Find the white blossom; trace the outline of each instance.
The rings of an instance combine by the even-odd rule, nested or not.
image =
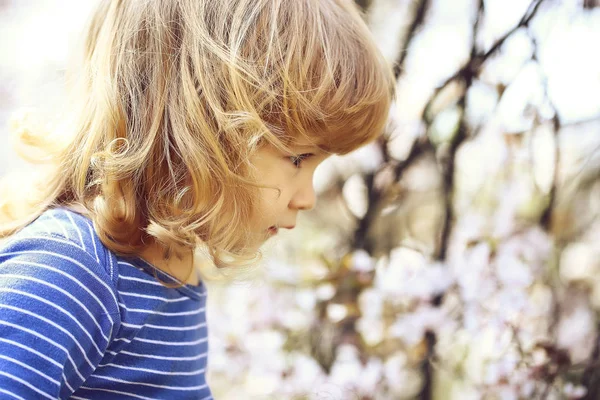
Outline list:
[[[348,312],[348,310],[346,306],[342,304],[330,303],[332,304],[328,304],[327,309],[327,315],[329,319],[333,322],[338,322],[342,320],[347,316]]]
[[[361,318],[357,320],[356,325],[357,332],[359,332],[366,344],[370,346],[374,346],[378,344],[386,337],[385,335],[386,331],[384,322],[379,318]]]
[[[418,393],[422,383],[422,377],[419,373],[407,366],[407,357],[402,353],[395,353],[387,359],[384,365],[384,376],[388,385],[389,385],[392,393],[397,398],[410,398]]]
[[[415,345],[423,339],[424,335],[427,330],[436,331],[440,329],[445,325],[447,318],[444,310],[440,308],[428,306],[423,306],[411,313],[399,316],[397,320],[390,326],[389,333],[392,337],[400,338],[409,345]]]
[[[356,384],[359,380],[363,370],[359,357],[359,352],[357,348],[351,345],[343,344],[338,347],[335,361],[331,368],[330,377],[330,382],[341,387],[348,388],[354,388]]]
[[[573,383],[569,382],[567,383],[566,383],[563,389],[563,393],[570,399],[578,399],[584,397],[587,393],[587,389],[584,387],[579,385],[575,386]]]
[[[375,262],[373,258],[366,251],[362,249],[357,249],[352,255],[352,259],[351,264],[353,269],[357,271],[364,272],[369,272],[375,270]]]
[[[322,301],[328,300],[330,299],[335,295],[336,291],[335,287],[330,283],[326,283],[318,286],[315,293],[317,298],[318,299]]]

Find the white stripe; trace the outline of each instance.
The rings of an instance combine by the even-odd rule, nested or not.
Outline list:
[[[53,364],[62,370],[64,366],[53,359],[41,353],[36,350],[17,342],[13,341],[9,339],[5,339],[0,337],[0,342],[8,343],[21,348],[32,353],[49,362]],[[73,392],[74,390],[68,383],[67,379],[63,371],[62,378],[67,387]]]
[[[114,267],[112,259],[112,257],[109,253],[108,257],[109,261],[110,271],[111,282],[115,281],[114,280]]]
[[[2,358],[9,361],[19,365],[22,367],[27,369],[45,378],[58,386],[60,385],[59,381],[56,380],[39,371],[16,359],[0,354],[0,358]]]
[[[70,238],[67,231],[61,222],[55,217],[53,213],[49,213],[48,215],[55,221],[63,232],[66,239],[70,239]]]
[[[93,388],[85,386],[82,386],[79,388],[94,391],[101,391],[126,395],[137,398],[145,400],[160,400],[156,398],[151,398],[127,392],[113,390],[100,388]]]
[[[90,238],[92,242],[94,248],[94,252],[96,257],[97,262],[100,263],[100,262],[97,250],[95,238],[95,234],[92,227],[90,223],[86,220],[86,223],[88,227],[90,235]]]
[[[82,355],[92,369],[95,368],[94,364],[88,359],[86,352],[79,342],[75,338],[71,333],[64,328],[60,326],[54,322],[44,317],[29,311],[21,308],[3,304],[0,304],[0,308],[5,308],[20,312],[27,315],[37,318],[43,321],[61,331],[69,337],[79,349]],[[100,356],[104,353],[100,352]]]
[[[156,370],[143,368],[129,367],[124,366],[111,363],[107,364],[102,364],[97,367],[113,367],[121,369],[139,371],[151,373],[156,374],[172,376],[191,376],[201,374],[207,370],[204,368],[193,371],[187,372],[172,372]]]
[[[85,333],[99,353],[102,354],[103,352],[97,345],[91,335],[77,319],[70,313],[61,307],[45,299],[27,292],[21,291],[22,290],[0,288],[0,292],[10,292],[33,298],[39,301],[49,305],[59,310],[64,314],[65,314],[79,326],[81,330]],[[109,340],[100,329],[100,333],[108,343]]]
[[[191,300],[190,299],[186,297],[182,297],[174,299],[166,298],[167,297],[157,296],[145,295],[137,293],[121,291],[120,294],[122,296],[128,296],[142,298],[150,299],[161,300],[168,302],[178,302],[182,301]]]
[[[104,376],[98,375],[93,374],[92,376],[96,378],[104,379],[109,381],[123,383],[131,385],[147,386],[149,387],[165,389],[176,391],[187,391],[198,390],[206,388],[209,385],[205,384],[196,386],[187,387],[171,386],[154,384],[142,382],[133,382]]]
[[[12,345],[16,346],[33,353],[51,363],[62,369],[63,365],[59,363],[55,360],[51,358],[50,358],[34,349],[31,348],[20,343],[13,341],[9,339],[5,339],[0,337],[0,341],[12,344]]]
[[[128,312],[142,312],[148,314],[166,316],[176,316],[195,315],[200,313],[205,312],[205,308],[201,308],[196,310],[189,311],[175,312],[163,312],[155,311],[151,309],[142,309],[128,308],[123,302],[118,304]]]
[[[59,287],[46,281],[31,277],[27,276],[23,276],[14,274],[0,274],[0,278],[3,277],[12,277],[14,278],[32,281],[52,288],[60,292],[78,304],[90,317],[104,338],[104,339],[108,341],[107,335],[104,335],[103,331],[99,323],[94,316],[85,305],[72,295],[70,293]],[[55,270],[54,268],[40,265],[36,265],[36,266],[50,269]],[[61,271],[57,270],[55,271],[68,276],[69,275]],[[23,264],[36,264],[38,263],[20,262]],[[101,303],[100,304],[106,313],[108,313]],[[111,314],[108,314],[110,319],[112,320]],[[99,302],[99,299],[95,299]]]
[[[194,341],[178,342],[167,342],[163,341],[146,339],[138,337],[134,337],[133,341],[137,341],[154,344],[159,344],[165,346],[183,346],[196,345],[208,341],[208,338],[206,337]],[[123,338],[117,338],[113,341],[123,341],[127,343],[131,343],[132,341],[131,339]]]
[[[73,219],[71,213],[65,210],[64,212],[67,216],[72,224],[78,235],[81,242],[81,247],[85,252],[86,250],[86,249],[81,232],[79,228]]]
[[[142,342],[155,344],[166,345],[177,346],[196,345],[208,341],[208,338],[206,337],[194,341],[180,342],[176,342],[174,343],[156,340],[144,339],[145,338],[135,337],[134,340]]]
[[[28,251],[10,252],[0,254],[0,256],[4,256],[26,254],[32,254],[30,253],[52,255],[64,259],[73,263],[88,272],[92,277],[109,291],[114,301],[115,306],[118,302],[112,289],[99,277],[88,268],[73,258],[57,253],[39,250],[26,250]],[[44,237],[30,236],[22,239],[37,239],[55,241],[74,247],[81,250],[75,243],[58,239],[53,237]],[[80,282],[69,275],[61,271],[66,276],[76,282],[91,294],[94,298],[98,298],[90,291]],[[114,322],[111,315],[111,321]],[[84,253],[91,256],[89,253]],[[60,270],[52,269],[58,271]]]
[[[212,395],[210,395],[201,399],[199,400],[213,400],[213,399]]]
[[[40,219],[40,220],[37,221],[44,229],[46,233],[51,234],[51,229],[49,229],[49,228],[44,221]]]
[[[3,375],[8,377],[24,385],[37,393],[44,396],[45,398],[54,399],[53,397],[42,391],[38,389],[34,386],[23,380],[11,374],[0,371],[0,375]]]
[[[73,395],[68,399],[84,400],[89,400],[89,399],[77,396],[73,396]]]
[[[66,348],[50,339],[34,331],[24,327],[4,321],[0,320],[0,325],[4,325],[8,326],[27,332],[48,342],[52,344],[56,347],[62,350],[66,353],[68,359],[71,363],[75,371],[82,381],[86,380],[79,372],[74,361],[72,359],[69,353]]]
[[[136,357],[162,360],[181,361],[190,361],[197,360],[203,358],[207,356],[206,352],[195,356],[183,357],[177,357],[161,356],[135,353],[126,351],[120,351],[119,353],[111,351],[106,351],[109,353],[114,355],[118,355],[123,354]]]
[[[120,274],[119,278],[124,280],[140,282],[150,284],[155,286],[159,286],[164,287],[164,285],[158,282],[151,280],[150,280],[139,278],[132,277],[121,274]],[[117,263],[120,265],[131,265],[120,261]]]
[[[200,323],[196,325],[187,327],[174,327],[157,325],[151,324],[147,324],[139,325],[122,322],[121,325],[125,327],[136,329],[141,329],[145,327],[147,328],[158,329],[173,331],[185,331],[194,330],[206,326],[207,324],[206,322]]]
[[[0,389],[0,393],[8,394],[8,395],[12,396],[17,399],[22,400],[26,400],[26,399],[15,394],[11,392],[9,392],[1,388]]]
[[[66,377],[63,371],[62,375],[62,379],[65,384],[71,393],[72,393],[76,390],[70,386]]]
[[[122,265],[128,266],[137,270],[141,271],[145,271],[145,269],[136,265],[130,263],[125,261],[119,261],[119,263],[124,264]]]

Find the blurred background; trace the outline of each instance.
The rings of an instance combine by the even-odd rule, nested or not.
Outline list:
[[[209,324],[210,330],[209,380],[216,399],[600,399],[600,225],[597,218],[600,202],[600,0],[357,0],[379,45],[397,76],[397,95],[387,131],[381,140],[344,157],[334,157],[321,166],[315,179],[320,205],[293,230],[266,246],[262,276],[242,283],[209,283]],[[10,144],[11,130],[25,119],[51,124],[64,96],[63,78],[72,49],[95,1],[69,0],[0,0],[0,174],[29,167],[18,160]]]

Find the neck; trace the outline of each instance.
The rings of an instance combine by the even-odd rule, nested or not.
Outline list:
[[[165,247],[154,241],[143,249],[139,256],[160,270],[168,274],[178,280],[186,284],[193,285],[199,285],[199,280],[192,249],[184,247],[176,247],[167,255]],[[89,214],[84,205],[73,203],[66,206],[70,209],[80,214],[88,216]]]
[[[144,249],[140,254],[142,258],[157,268],[178,280],[186,284],[193,285],[199,285],[199,280],[193,254],[194,250],[189,248],[180,247],[174,249],[167,255],[164,246],[154,242]]]

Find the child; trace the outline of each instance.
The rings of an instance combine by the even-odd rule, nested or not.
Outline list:
[[[21,138],[27,146],[42,149],[48,161],[43,178],[35,183],[10,186],[0,194],[0,237],[6,238],[0,250],[0,392],[3,398],[32,399],[211,399],[205,376],[207,363],[206,288],[196,272],[195,250],[201,246],[220,269],[252,264],[262,243],[282,228],[293,229],[299,211],[311,209],[316,201],[311,179],[316,167],[331,154],[345,154],[378,137],[385,123],[393,90],[393,78],[351,0],[101,0],[86,37],[83,61],[79,71],[74,122],[50,139],[22,130]]]

